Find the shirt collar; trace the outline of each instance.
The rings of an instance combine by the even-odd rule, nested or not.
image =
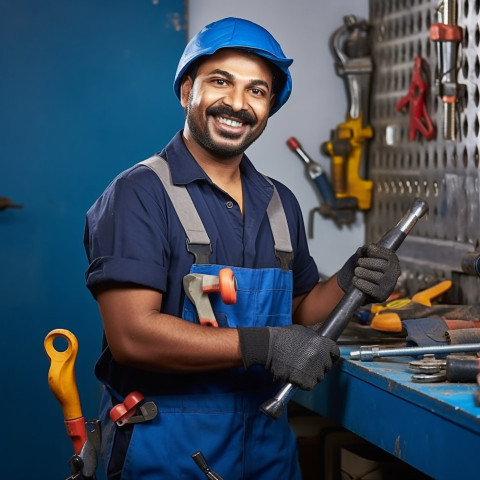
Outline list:
[[[206,174],[196,161],[187,148],[183,140],[181,129],[160,153],[169,163],[173,183],[179,185],[185,185],[198,180],[205,180],[211,182]],[[241,173],[244,176],[260,189],[264,189],[267,195],[271,196],[273,189],[272,185],[258,172],[248,157],[244,154],[240,165]]]

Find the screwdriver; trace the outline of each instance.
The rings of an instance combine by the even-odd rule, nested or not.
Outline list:
[[[193,454],[192,453],[192,458],[196,464],[205,475],[207,479],[212,480],[224,480],[218,474],[214,472],[210,469],[204,456],[201,451],[198,451]]]
[[[319,164],[312,160],[303,149],[300,143],[296,138],[292,136],[286,142],[289,148],[297,154],[306,164],[308,173],[310,177],[317,187],[324,201],[333,207],[336,205],[336,198],[327,176]]]

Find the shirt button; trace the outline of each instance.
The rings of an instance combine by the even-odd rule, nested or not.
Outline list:
[[[234,203],[231,201],[227,201],[226,203],[226,207],[229,209],[233,208],[234,207]]]

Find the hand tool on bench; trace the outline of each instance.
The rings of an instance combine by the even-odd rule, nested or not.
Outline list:
[[[402,332],[402,326],[401,320],[406,319],[426,317],[432,316],[432,300],[438,297],[450,289],[453,284],[449,279],[436,284],[413,295],[411,299],[405,298],[390,302],[385,305],[372,306],[371,310],[374,314],[370,322],[370,327],[376,330],[388,332]]]
[[[480,344],[475,344],[443,345],[435,346],[417,347],[387,348],[383,349],[378,346],[361,346],[359,350],[350,352],[350,357],[352,360],[371,361],[375,358],[383,357],[402,356],[418,356],[428,354],[446,354],[455,353],[476,352],[480,352]]]
[[[447,380],[450,382],[459,382],[468,383],[475,382],[478,374],[480,374],[480,358],[472,356],[463,356],[449,355],[446,359],[446,368]]]
[[[361,291],[352,285],[342,298],[336,307],[326,321],[314,327],[319,334],[334,340],[337,340],[348,324],[353,314],[359,307],[365,303],[366,295]],[[428,204],[423,200],[415,197],[408,211],[397,224],[381,238],[378,244],[393,251],[396,251],[421,217],[428,211]],[[282,387],[274,398],[268,400],[262,404],[260,408],[263,413],[273,419],[278,419],[282,415],[285,405],[293,396],[297,389],[293,384],[287,383]]]
[[[70,460],[72,475],[69,479],[91,479],[95,477],[98,454],[100,446],[100,422],[96,420],[85,422],[82,412],[75,376],[75,365],[78,349],[78,341],[73,333],[64,329],[55,329],[48,333],[44,341],[45,351],[51,362],[48,374],[48,385],[60,404],[63,413],[67,434],[72,439],[74,454]],[[61,337],[68,344],[66,349],[61,351],[56,348],[54,341]]]
[[[183,284],[186,295],[196,308],[199,318],[200,324],[209,326],[218,327],[218,323],[215,317],[208,295],[210,293],[220,293],[223,302],[227,305],[234,304],[237,298],[236,294],[237,290],[236,280],[231,269],[227,268],[223,268],[219,272],[218,276],[205,274],[195,273],[187,274],[183,279]]]
[[[305,162],[309,176],[317,188],[322,198],[323,202],[320,206],[311,210],[309,218],[309,238],[313,237],[313,217],[312,212],[318,211],[322,215],[327,218],[331,218],[339,225],[349,224],[355,221],[355,214],[357,207],[357,199],[353,197],[337,198],[328,178],[326,174],[319,164],[309,157],[297,139],[292,136],[286,142],[289,148],[294,152]]]

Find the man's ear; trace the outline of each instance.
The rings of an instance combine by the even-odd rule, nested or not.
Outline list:
[[[180,99],[182,107],[185,108],[188,106],[188,101],[190,94],[191,91],[193,87],[193,80],[191,76],[187,75],[182,79],[182,80],[180,88]]]

